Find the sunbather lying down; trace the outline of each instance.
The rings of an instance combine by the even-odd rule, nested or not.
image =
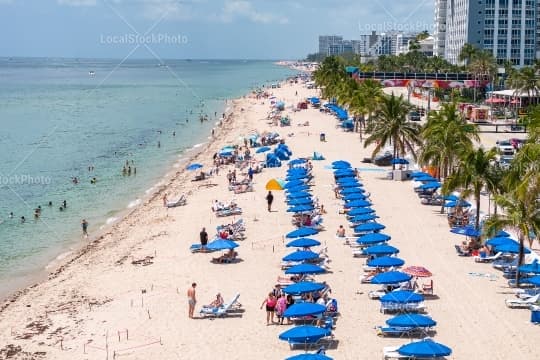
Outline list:
[[[231,249],[219,257],[218,258],[214,258],[213,257],[212,262],[221,263],[226,263],[231,262],[237,258],[238,253],[232,249]]]
[[[208,305],[203,305],[203,308],[216,308],[220,307],[224,304],[224,300],[220,293],[219,292],[216,296],[216,298]]]

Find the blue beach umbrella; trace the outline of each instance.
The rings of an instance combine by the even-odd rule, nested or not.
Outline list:
[[[308,281],[303,281],[288,286],[283,289],[283,292],[287,294],[297,295],[323,290],[327,286],[324,284]]]
[[[262,146],[264,147],[259,147],[256,151],[256,153],[263,153],[271,150],[271,148],[267,146]]]
[[[515,244],[511,243],[507,243],[509,244],[505,244],[495,247],[495,251],[497,252],[508,253],[518,254],[519,253],[519,249],[520,247],[518,243]],[[524,247],[524,254],[528,254],[532,252],[530,249]]]
[[[288,200],[288,202],[287,202],[289,206],[308,205],[312,205],[313,203],[314,202],[310,199],[312,198],[298,198],[296,199]]]
[[[315,210],[314,209],[313,205],[296,205],[298,206],[294,206],[287,209],[287,212],[297,213],[304,212],[309,212],[313,210]]]
[[[523,278],[523,282],[525,282],[533,285],[538,286],[540,287],[540,275],[539,275],[524,279]]]
[[[294,247],[305,248],[322,245],[319,241],[309,238],[298,238],[287,243],[285,247]]]
[[[425,172],[420,171],[416,171],[411,173],[411,177],[414,178],[425,176],[431,176],[431,175]]]
[[[373,232],[382,230],[386,228],[384,225],[376,222],[366,222],[368,223],[361,224],[355,227],[354,230],[356,233],[369,232]]]
[[[390,255],[399,253],[399,249],[389,245],[375,245],[367,248],[362,251],[364,254],[369,255],[375,255],[379,256],[386,255]]]
[[[336,179],[336,182],[339,183],[349,183],[351,182],[356,183],[362,185],[360,181],[358,180],[354,174],[349,171],[346,172],[346,173],[351,175],[347,176],[343,176],[339,178]],[[343,172],[339,173],[337,174],[340,174],[345,173]]]
[[[452,353],[452,350],[448,347],[442,344],[435,342],[430,339],[422,339],[422,340],[414,342],[409,343],[402,346],[397,350],[400,355],[415,357],[416,358],[432,358],[448,356]]]
[[[239,246],[238,244],[233,241],[229,240],[219,239],[211,242],[207,245],[207,249],[212,250],[220,250],[233,249]]]
[[[313,196],[309,193],[305,191],[300,191],[296,192],[292,192],[287,194],[287,199],[291,199],[302,198],[310,197]]]
[[[402,272],[396,271],[388,271],[390,272],[386,272],[378,274],[373,277],[371,281],[372,284],[395,284],[404,282],[408,281],[413,277],[410,275]]]
[[[406,262],[400,258],[387,256],[381,256],[383,257],[378,257],[367,262],[367,265],[371,267],[397,267],[401,266]]]
[[[288,165],[299,165],[303,164],[307,162],[307,160],[302,158],[297,158],[299,159],[294,159],[288,162]]]
[[[342,199],[345,201],[361,200],[365,200],[366,196],[360,193],[351,193],[353,194],[348,194]]]
[[[307,174],[307,169],[303,168],[289,168],[286,173],[287,173],[287,175]]]
[[[350,210],[347,214],[349,216],[354,216],[366,214],[375,213],[375,210],[369,207],[365,207],[361,208],[354,208]]]
[[[326,336],[330,335],[331,330],[309,325],[303,325],[301,326],[297,326],[288,330],[284,332],[279,335],[279,339],[291,342],[302,343],[312,343],[317,341]]]
[[[350,222],[354,224],[355,223],[361,223],[374,220],[380,217],[374,214],[361,214],[363,215],[358,215],[353,217],[349,219]]]
[[[296,274],[300,275],[309,274],[316,274],[325,273],[323,272],[327,271],[319,266],[311,264],[300,264],[291,267],[285,271],[285,274]]]
[[[316,315],[321,314],[326,311],[326,306],[320,304],[308,302],[301,303],[296,303],[292,305],[286,309],[283,315],[285,317],[300,317],[305,316]]]
[[[446,201],[458,201],[459,199],[459,197],[455,195],[452,194],[450,195],[443,196],[443,199]]]
[[[299,185],[291,188],[286,189],[286,192],[289,193],[293,193],[297,192],[306,191],[310,189],[310,188],[308,185],[304,184],[303,185]]]
[[[503,230],[499,230],[495,235],[495,237],[510,237],[510,234]]]
[[[427,175],[428,176],[423,176],[414,178],[415,181],[426,182],[437,182],[437,179],[431,176]]]
[[[539,264],[537,259],[535,259],[532,263],[528,264],[522,265],[518,268],[519,271],[525,273],[529,273],[540,274],[540,264]]]
[[[351,166],[352,165],[348,162],[343,160],[339,160],[332,162],[332,164],[331,164],[333,168],[350,168]]]
[[[481,235],[481,231],[476,229],[472,226],[467,226],[463,227],[459,227],[453,228],[449,231],[455,234],[467,236],[472,237],[478,237]]]
[[[432,327],[436,325],[436,321],[429,317],[424,315],[416,314],[402,314],[404,315],[399,315],[389,319],[385,322],[390,326],[397,327],[414,327],[416,328],[421,327]]]
[[[315,229],[308,227],[302,227],[300,228],[292,231],[287,234],[286,233],[286,238],[296,238],[314,235],[318,233],[319,232]]]
[[[307,180],[308,176],[307,174],[290,174],[292,175],[287,175],[286,179],[284,179],[288,182],[291,182],[297,180],[302,180],[302,182],[306,182],[304,181]]]
[[[192,171],[197,170],[203,167],[203,165],[198,163],[193,163],[189,165],[186,168],[187,170]]]
[[[441,183],[437,182],[429,182],[425,184],[419,186],[418,189],[425,190],[433,189],[437,189],[441,187]]]
[[[347,182],[343,183],[338,183],[338,186],[343,189],[350,188],[357,188],[361,186],[358,182]]]
[[[371,202],[364,200],[355,200],[345,203],[345,207],[349,208],[356,207],[354,208],[361,207],[368,207],[372,205]]]
[[[293,181],[289,181],[285,184],[284,188],[287,189],[295,188],[296,187],[305,185],[305,182],[301,180],[291,180]]]
[[[355,176],[354,172],[347,170],[346,171],[342,171],[334,173],[334,177],[338,178],[351,178]]]
[[[302,353],[304,354],[300,354],[286,358],[285,360],[333,360],[333,359],[327,356],[322,354],[310,353]]]
[[[357,243],[362,245],[375,244],[386,242],[390,240],[391,238],[390,236],[382,233],[370,233],[359,237],[356,241]]]
[[[485,245],[495,247],[507,244],[515,244],[519,245],[517,241],[508,237],[495,237],[488,239],[485,243]]]
[[[471,205],[470,203],[464,200],[456,201],[449,201],[444,204],[444,207],[450,208],[461,207],[470,207]]]
[[[424,297],[420,294],[415,293],[411,291],[397,290],[398,291],[393,291],[386,294],[379,299],[382,303],[397,303],[401,304],[414,303],[418,303],[424,301]]]
[[[282,258],[283,261],[302,261],[315,259],[319,257],[320,256],[316,253],[311,251],[295,251],[291,253]]]
[[[365,190],[360,187],[353,187],[349,188],[345,188],[341,190],[340,189],[340,193],[343,195],[358,194],[365,192]]]

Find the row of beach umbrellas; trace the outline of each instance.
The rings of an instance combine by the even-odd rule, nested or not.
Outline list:
[[[347,216],[353,227],[355,233],[360,235],[355,241],[365,247],[363,253],[371,257],[366,264],[371,267],[388,269],[402,267],[406,262],[394,255],[399,254],[399,249],[386,243],[391,240],[390,236],[381,232],[386,227],[377,221],[378,217],[371,207],[371,202],[364,196],[365,192],[363,186],[354,174],[349,163],[341,160],[332,163],[335,178],[344,202],[344,207],[349,210]],[[403,345],[397,351],[399,355],[415,358],[425,358],[447,356],[451,354],[451,349],[428,338],[422,340]],[[400,271],[393,270],[383,272],[374,276],[371,281],[372,284],[394,285],[409,281],[414,277],[428,277],[432,275],[429,270],[421,266],[410,266]],[[426,328],[435,326],[437,322],[428,316],[417,314],[400,314],[386,321],[388,326],[397,327],[407,327]],[[380,298],[381,303],[403,304],[424,302],[424,296],[407,290],[399,290],[390,292]],[[432,184],[427,187],[436,186]]]

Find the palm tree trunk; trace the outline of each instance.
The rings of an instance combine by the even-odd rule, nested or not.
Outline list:
[[[480,217],[480,194],[479,191],[476,195],[475,193],[476,209],[476,214],[475,225],[475,229],[477,230],[479,229]]]
[[[524,256],[524,236],[520,231],[519,238],[519,246],[518,263],[517,268],[518,268],[523,264]],[[520,271],[516,271],[516,287],[519,287],[520,283]]]

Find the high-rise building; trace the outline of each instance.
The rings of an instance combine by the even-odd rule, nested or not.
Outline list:
[[[324,36],[319,36],[319,52],[320,54],[329,55],[330,48],[339,44],[343,41],[343,37],[342,36],[332,35],[322,35]]]
[[[433,33],[434,41],[434,47],[433,51],[435,56],[444,57],[444,53],[446,36],[446,20],[447,0],[435,0],[435,18],[434,35]]]
[[[444,57],[453,64],[460,64],[459,57],[462,47],[466,42],[478,48],[490,51],[500,65],[509,60],[515,66],[531,65],[534,61],[537,52],[539,40],[536,36],[540,33],[538,7],[539,0],[436,0],[435,42],[434,50],[437,54],[444,53]],[[440,48],[444,37],[444,51]],[[446,1],[446,11],[442,10]]]

